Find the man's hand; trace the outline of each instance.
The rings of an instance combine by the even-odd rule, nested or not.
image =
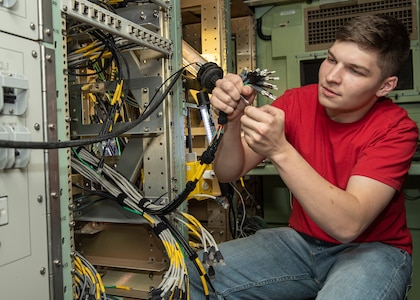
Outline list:
[[[239,116],[243,114],[243,111],[246,106],[245,102],[252,103],[256,96],[256,92],[249,86],[245,86],[242,80],[238,74],[227,73],[224,78],[216,81],[216,86],[212,92],[212,96],[210,100],[212,105],[216,112],[221,111],[225,112],[228,115],[229,119],[235,119]]]
[[[242,129],[244,133],[244,139],[252,150],[262,156],[269,158],[283,150],[282,146],[287,143],[284,132],[284,124],[285,116],[283,111],[270,105],[266,105],[259,108],[253,107],[246,107],[244,111],[244,115],[241,117]]]

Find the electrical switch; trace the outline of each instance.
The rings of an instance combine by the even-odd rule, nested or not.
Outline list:
[[[22,115],[26,111],[27,107],[28,85],[28,81],[23,75],[0,72],[0,114],[18,115]]]
[[[30,154],[29,149],[0,148],[0,170],[12,168],[25,168],[29,163],[30,158]],[[23,126],[17,125],[13,127],[8,125],[0,126],[0,139],[4,140],[21,141],[29,141],[31,137],[29,129]]]

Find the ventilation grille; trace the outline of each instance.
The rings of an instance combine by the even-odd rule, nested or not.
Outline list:
[[[335,33],[338,28],[349,20],[356,16],[366,14],[385,14],[390,15],[400,20],[407,28],[410,34],[411,40],[417,40],[417,17],[415,0],[399,0],[377,1],[367,1],[359,0],[358,4],[345,6],[326,8],[309,8],[305,9],[305,47],[306,51],[323,50],[327,49],[335,40]]]

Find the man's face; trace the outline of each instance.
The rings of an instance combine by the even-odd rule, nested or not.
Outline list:
[[[381,75],[381,71],[377,63],[377,52],[360,49],[357,44],[350,42],[342,42],[336,41],[330,49],[328,56],[320,66],[319,75],[319,86],[318,91],[320,104],[324,106],[330,118],[338,122],[348,123],[356,121],[363,117],[376,101],[378,97],[384,96],[383,86],[387,79],[382,80]]]

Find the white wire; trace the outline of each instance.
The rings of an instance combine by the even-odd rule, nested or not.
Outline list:
[[[200,197],[212,199],[216,199],[217,197],[213,195],[207,194],[198,193],[193,195],[192,194],[191,198]]]
[[[124,176],[114,169],[108,165],[104,164],[102,171],[114,181],[124,193],[129,198],[136,203],[139,203],[143,196],[138,189],[129,182]],[[93,165],[99,165],[100,160],[85,149],[82,148],[79,153],[80,158]],[[147,203],[147,208],[153,210],[157,210],[163,207],[150,202]]]
[[[240,237],[244,237],[246,236],[243,231],[243,227],[246,217],[246,208],[243,197],[242,196],[238,189],[232,184],[231,185],[234,190],[236,194],[237,193],[241,201],[240,201],[242,205],[243,213],[242,219],[240,225],[238,229],[240,233]]]
[[[72,156],[71,162],[72,160],[72,167],[79,173],[84,177],[90,180],[103,186],[108,192],[114,196],[119,196],[117,195],[121,194],[121,190],[117,188],[106,180],[99,174],[95,171],[85,165],[77,159],[73,157]]]

